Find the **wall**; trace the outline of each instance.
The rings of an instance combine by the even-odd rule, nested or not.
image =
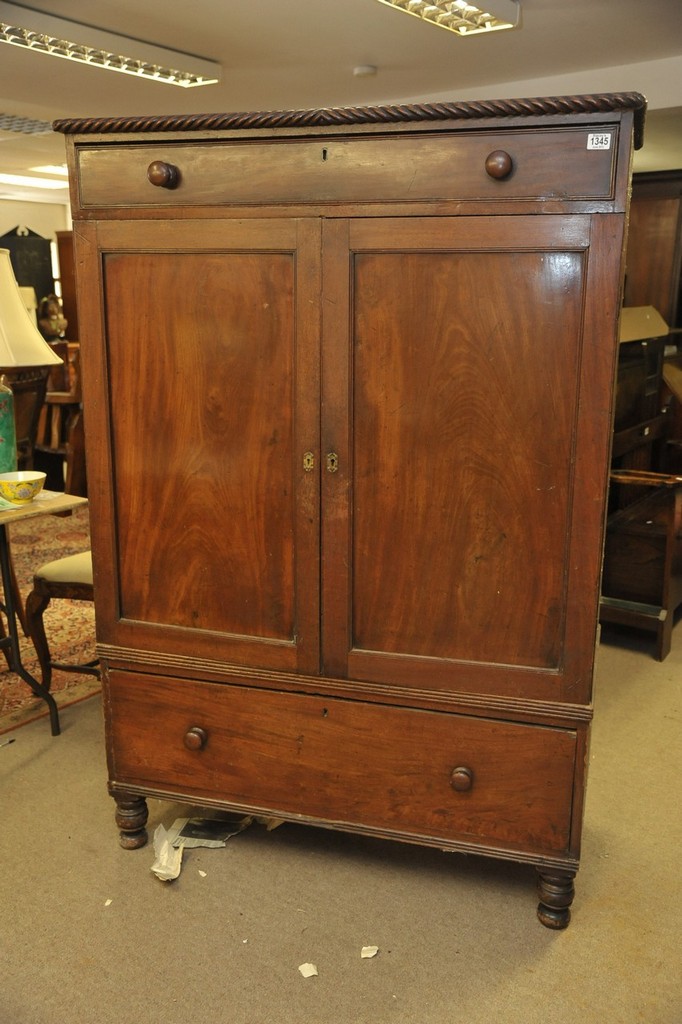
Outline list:
[[[13,230],[17,227],[28,229],[52,242],[52,275],[56,280],[60,275],[56,238],[56,232],[70,230],[72,226],[69,206],[61,203],[39,203],[0,199],[0,236]],[[61,286],[57,283],[55,287],[57,294],[61,294]],[[36,299],[40,300],[41,296],[36,294]]]
[[[44,237],[56,242],[56,232],[71,229],[70,211],[68,206],[60,203],[39,203],[0,199],[0,236],[18,227],[26,227]]]

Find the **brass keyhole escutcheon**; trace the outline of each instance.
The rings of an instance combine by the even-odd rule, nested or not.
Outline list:
[[[314,469],[315,461],[314,454],[309,451],[304,454],[303,459],[303,468],[305,472],[310,472]]]
[[[338,469],[339,463],[339,458],[336,452],[329,452],[326,457],[326,466],[327,472],[332,473],[336,473]]]

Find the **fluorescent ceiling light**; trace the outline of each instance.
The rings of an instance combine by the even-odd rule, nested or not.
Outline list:
[[[31,8],[0,0],[0,41],[39,53],[71,60],[87,65],[186,88],[196,86],[214,84],[220,80],[220,65],[212,61],[176,51],[168,50],[146,42],[100,30],[92,26],[42,13]]]
[[[0,184],[31,187],[35,188],[52,189],[61,189],[68,188],[68,181],[29,176],[8,174],[0,173]]]
[[[413,15],[425,21],[447,29],[463,36],[515,28],[519,21],[519,4],[514,0],[487,0],[485,7],[480,8],[463,0],[378,0],[386,5]]]

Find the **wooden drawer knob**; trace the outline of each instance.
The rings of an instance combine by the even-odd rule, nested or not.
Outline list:
[[[460,766],[453,769],[451,776],[451,785],[453,789],[459,792],[464,792],[470,790],[473,784],[473,772],[469,767]]]
[[[153,161],[149,166],[147,170],[147,175],[148,179],[152,185],[168,189],[173,189],[177,187],[180,177],[178,168],[171,164],[161,161]]]
[[[513,162],[511,156],[505,151],[498,150],[490,153],[486,159],[485,164],[486,171],[490,177],[500,180],[505,178],[511,173],[513,166]]]
[[[202,750],[207,741],[208,736],[205,730],[200,727],[196,726],[190,728],[184,736],[184,745],[190,750]]]

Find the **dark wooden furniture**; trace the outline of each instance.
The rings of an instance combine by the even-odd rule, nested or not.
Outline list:
[[[661,315],[670,329],[669,343],[679,347],[682,343],[682,169],[633,174],[626,263],[624,302],[626,306],[653,306]],[[682,397],[679,393],[670,404],[668,433],[670,438],[678,443],[678,452],[669,462],[676,472],[682,469]]]
[[[53,662],[42,616],[52,600],[62,599],[94,602],[92,563],[91,551],[86,551],[48,562],[38,568],[34,574],[33,586],[26,599],[25,607],[27,635],[31,638],[41,667],[42,685],[47,690],[51,688],[52,670],[56,669],[99,676],[99,671],[96,661],[83,664],[66,664]]]
[[[37,429],[34,458],[35,468],[47,472],[46,487],[63,491],[87,497],[87,479],[85,459],[85,445],[80,372],[80,344],[72,342],[57,342],[52,346],[64,360],[63,366],[52,369]]]
[[[33,288],[37,302],[54,291],[54,280],[52,270],[52,260],[50,239],[42,236],[29,228],[18,225],[0,237],[0,247],[8,249],[15,277],[19,286]]]
[[[629,232],[626,262],[625,295],[625,306],[654,305],[671,329],[682,328],[682,303],[680,299],[682,291],[682,170],[639,173],[633,177]]]
[[[612,460],[611,487],[605,544],[600,621],[655,633],[655,654],[661,661],[670,653],[675,612],[682,601],[682,542],[680,535],[682,508],[682,477],[668,471],[671,418],[669,405],[664,396],[664,350],[668,329],[658,312],[650,307],[624,308],[622,313]]]
[[[17,469],[22,470],[33,470],[36,439],[39,421],[44,402],[50,367],[9,367],[0,369],[0,375],[4,376],[13,394],[17,457]]]
[[[567,925],[579,855],[607,480],[632,129],[644,110],[642,96],[632,95],[261,114],[57,122],[68,141],[83,357],[98,644],[104,675],[110,784],[124,847],[145,843],[146,796],[181,797],[200,805],[266,811],[286,819],[523,862],[540,870],[540,919],[551,928]]]
[[[643,492],[643,496],[624,506],[609,517],[606,536],[600,617],[602,621],[654,632],[656,641],[655,651],[658,660],[662,660],[670,653],[675,612],[682,603],[682,476],[636,471],[616,472],[612,475],[613,483]]]
[[[64,315],[68,323],[67,338],[72,341],[78,341],[80,338],[77,303],[76,298],[76,282],[75,265],[73,249],[73,231],[56,231],[62,306]]]

